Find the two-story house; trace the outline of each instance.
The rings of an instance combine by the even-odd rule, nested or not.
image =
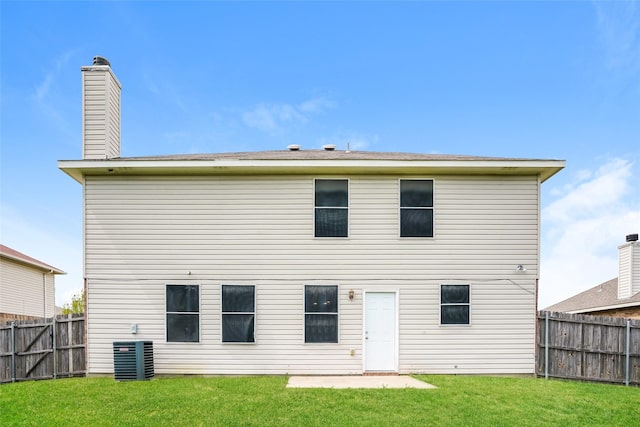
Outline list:
[[[83,159],[59,161],[60,168],[83,185],[84,227],[84,258],[87,304],[89,374],[113,372],[112,342],[123,340],[153,340],[156,374],[359,374],[365,372],[496,373],[533,373],[539,257],[541,184],[564,167],[564,161],[445,155],[344,151],[329,146],[320,151],[293,146],[281,151],[120,158],[120,85],[108,62],[99,59],[94,65],[83,67]]]

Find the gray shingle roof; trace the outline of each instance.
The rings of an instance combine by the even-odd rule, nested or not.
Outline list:
[[[576,295],[547,308],[545,310],[557,312],[592,311],[597,311],[602,308],[607,307],[630,304],[635,305],[640,305],[640,292],[629,298],[622,299],[618,299],[618,279],[614,278]]]
[[[298,151],[282,150],[224,153],[184,154],[114,158],[113,160],[230,160],[338,160],[388,160],[419,161],[502,161],[543,160],[539,159],[507,158],[441,154],[426,154],[391,152],[351,151],[339,150],[332,151],[322,150],[306,150],[302,149]]]

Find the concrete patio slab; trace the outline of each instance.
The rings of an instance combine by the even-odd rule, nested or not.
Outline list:
[[[289,388],[332,388],[336,389],[359,388],[406,388],[435,389],[435,386],[405,375],[392,376],[294,376],[290,377],[286,387]]]

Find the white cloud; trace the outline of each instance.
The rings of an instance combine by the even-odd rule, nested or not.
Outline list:
[[[640,231],[640,199],[632,162],[619,159],[614,159],[601,166],[595,173],[580,172],[577,183],[564,188],[561,197],[544,208],[542,212],[542,250],[539,306],[543,308],[597,285],[618,275],[618,259],[617,246],[623,243],[625,235]]]
[[[593,3],[595,5],[599,35],[607,57],[607,65],[612,68],[626,69],[633,72],[640,72],[640,8],[637,1],[615,1],[607,2],[597,1]]]
[[[36,106],[52,122],[61,130],[69,135],[74,135],[70,126],[67,120],[61,113],[60,103],[62,98],[58,85],[58,78],[73,55],[74,51],[67,51],[52,59],[41,82],[35,85],[33,88],[32,98]]]
[[[367,135],[354,132],[342,132],[332,136],[319,139],[319,147],[326,144],[333,144],[339,149],[347,149],[347,147],[352,151],[360,151],[369,149],[371,145],[378,141],[378,135]]]
[[[296,105],[286,104],[268,104],[262,103],[257,105],[251,109],[242,113],[241,116],[244,123],[248,126],[269,133],[274,133],[282,131],[285,126],[291,124],[303,124],[309,122],[311,114],[317,114],[331,108],[335,108],[335,103],[329,99],[324,97],[316,97],[304,101]]]

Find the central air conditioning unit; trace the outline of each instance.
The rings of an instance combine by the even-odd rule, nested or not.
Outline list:
[[[144,380],[151,379],[154,375],[153,345],[153,341],[123,341],[119,342],[113,342],[114,362],[114,372],[115,380],[119,381],[136,380]]]

